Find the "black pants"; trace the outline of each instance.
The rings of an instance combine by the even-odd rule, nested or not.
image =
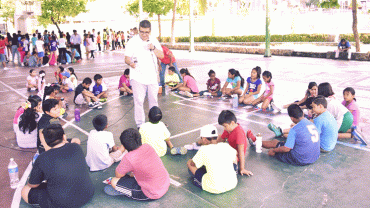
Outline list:
[[[101,50],[101,45],[102,44],[98,43],[98,48],[100,52]]]
[[[115,50],[115,41],[112,41],[112,50]]]
[[[91,58],[95,58],[94,54],[94,50],[89,51],[91,52]]]
[[[57,50],[59,50],[59,54],[60,60],[59,61],[61,64],[62,60],[65,60],[67,63],[66,51],[67,53],[66,48],[60,48]]]

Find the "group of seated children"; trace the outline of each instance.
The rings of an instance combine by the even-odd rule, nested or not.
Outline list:
[[[88,104],[88,107],[94,109],[102,109],[101,102],[106,102],[108,97],[107,88],[105,84],[103,82],[103,78],[100,74],[96,74],[95,76],[94,74],[94,84],[92,84],[92,82],[91,78],[87,77],[82,81],[82,83],[77,86],[75,90],[74,103],[78,105]]]
[[[206,84],[207,86],[207,90],[199,91],[197,85],[195,78],[190,74],[188,69],[184,68],[179,71],[183,79],[181,84],[179,78],[175,71],[174,67],[169,67],[168,73],[165,83],[171,90],[178,90],[180,94],[189,97],[194,97],[207,95],[216,97],[237,95],[240,104],[253,105],[256,109],[260,109],[256,106],[262,102],[261,110],[266,111],[271,105],[271,110],[275,110],[280,111],[280,109],[274,105],[273,98],[274,88],[274,84],[272,81],[272,75],[270,71],[265,71],[262,73],[262,77],[265,83],[265,91],[260,95],[262,84],[260,77],[261,75],[261,68],[258,66],[251,70],[251,76],[246,79],[247,83],[244,89],[244,84],[245,80],[241,75],[238,70],[232,69],[228,69],[228,77],[221,89],[221,82],[216,76],[215,70],[208,71],[209,79]],[[230,84],[231,88],[228,87]]]

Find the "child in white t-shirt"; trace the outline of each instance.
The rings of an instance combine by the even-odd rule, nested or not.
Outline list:
[[[29,72],[30,75],[27,77],[27,81],[26,88],[27,86],[27,91],[36,90],[38,89],[38,82],[37,71],[35,69],[31,69]]]
[[[72,91],[76,88],[75,87],[71,80],[70,81],[70,76],[69,72],[68,72],[64,71],[66,72],[61,73],[62,77],[63,77],[61,89],[63,93]]]
[[[170,140],[170,133],[164,123],[160,121],[162,118],[162,113],[159,107],[153,106],[149,112],[149,121],[141,125],[139,132],[141,135],[143,145],[144,143],[148,144],[154,148],[154,149],[160,158],[165,155],[167,151],[167,146],[169,147],[173,155],[179,154],[183,155],[187,153],[187,149],[183,147],[179,147],[175,148]]]
[[[107,117],[104,115],[98,115],[92,121],[93,125],[96,130],[92,130],[89,135],[87,143],[87,151],[86,160],[87,164],[90,168],[90,171],[97,171],[105,169],[111,166],[115,162],[119,162],[122,158],[127,152],[123,146],[124,145],[117,146],[115,145],[112,132],[104,131],[107,127]]]

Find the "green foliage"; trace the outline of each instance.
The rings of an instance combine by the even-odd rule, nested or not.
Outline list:
[[[320,6],[320,0],[308,0],[310,1],[306,2],[306,6],[310,7],[311,6],[318,6],[316,7]]]
[[[288,35],[271,35],[271,42],[329,42],[330,36],[331,35],[323,34],[290,34]],[[207,36],[195,37],[195,42],[265,42],[265,36],[263,35],[252,35],[250,36]],[[176,37],[176,42],[189,42],[189,37]],[[167,37],[165,37],[161,39],[165,42],[169,42],[171,38]]]
[[[166,15],[173,7],[173,2],[170,0],[143,0],[143,11],[148,13],[150,17],[153,17],[153,15]],[[137,0],[134,1],[126,5],[126,10],[132,15],[137,17],[139,14],[139,1]]]
[[[5,22],[10,21],[13,25],[14,23],[15,5],[15,1],[13,0],[4,0],[6,1],[1,1],[1,10],[2,12],[1,17],[4,18]]]
[[[334,8],[339,8],[340,6],[338,2],[338,0],[325,0],[326,1],[322,1],[320,4],[320,7],[323,8],[329,9]]]
[[[185,16],[190,14],[189,5],[189,0],[178,0],[177,3],[177,7],[176,12],[181,15]],[[206,12],[208,8],[207,0],[193,0],[195,5],[197,5],[195,9],[195,13],[199,15],[205,15]]]
[[[87,12],[86,7],[88,0],[43,0],[41,6],[42,15],[38,17],[39,24],[45,27],[50,24],[60,24],[60,23],[64,22],[66,17],[74,17],[81,13],[83,13]]]
[[[370,34],[366,33],[361,33],[363,34],[359,34],[360,42],[361,42],[365,44],[370,44]],[[340,39],[345,39],[351,42],[355,42],[354,35],[352,34],[341,34],[340,37]]]

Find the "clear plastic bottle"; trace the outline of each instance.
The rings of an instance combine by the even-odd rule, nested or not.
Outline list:
[[[10,179],[10,185],[12,189],[16,189],[17,188],[19,183],[18,166],[12,157],[11,159],[10,157],[10,162],[8,166],[8,170]]]
[[[262,137],[261,133],[258,133],[256,136],[256,152],[258,153],[262,153]]]

